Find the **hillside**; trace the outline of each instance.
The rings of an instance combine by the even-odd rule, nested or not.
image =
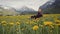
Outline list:
[[[40,7],[43,11],[43,13],[54,14],[60,14],[60,0],[51,0],[54,2],[49,1],[45,3],[45,4]]]
[[[14,8],[7,6],[0,6],[0,15],[2,16],[3,15],[4,16],[9,15],[13,15],[13,16],[17,14],[16,10]]]

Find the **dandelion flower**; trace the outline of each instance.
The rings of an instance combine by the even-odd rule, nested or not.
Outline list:
[[[47,21],[43,23],[45,24],[43,25],[52,25],[54,23]]]
[[[16,25],[20,25],[20,22],[16,22]]]
[[[38,30],[39,27],[36,25],[34,27],[33,25],[33,30]]]
[[[6,21],[2,21],[1,24],[4,26],[7,24]]]
[[[13,26],[15,24],[12,22],[8,24],[12,25],[10,26]]]
[[[56,24],[59,24],[60,22],[60,20],[55,20]]]

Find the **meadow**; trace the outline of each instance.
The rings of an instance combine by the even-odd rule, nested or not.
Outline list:
[[[44,14],[43,17],[35,19],[32,19],[29,17],[33,15],[26,15],[14,16],[0,16],[0,34],[60,34],[60,14]]]

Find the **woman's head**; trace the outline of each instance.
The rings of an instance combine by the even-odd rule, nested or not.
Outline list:
[[[42,10],[43,9],[38,9],[38,12],[41,12]]]

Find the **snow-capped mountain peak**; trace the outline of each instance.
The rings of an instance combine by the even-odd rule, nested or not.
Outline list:
[[[19,9],[17,10],[21,11],[35,11],[35,10],[26,6],[23,6]]]

